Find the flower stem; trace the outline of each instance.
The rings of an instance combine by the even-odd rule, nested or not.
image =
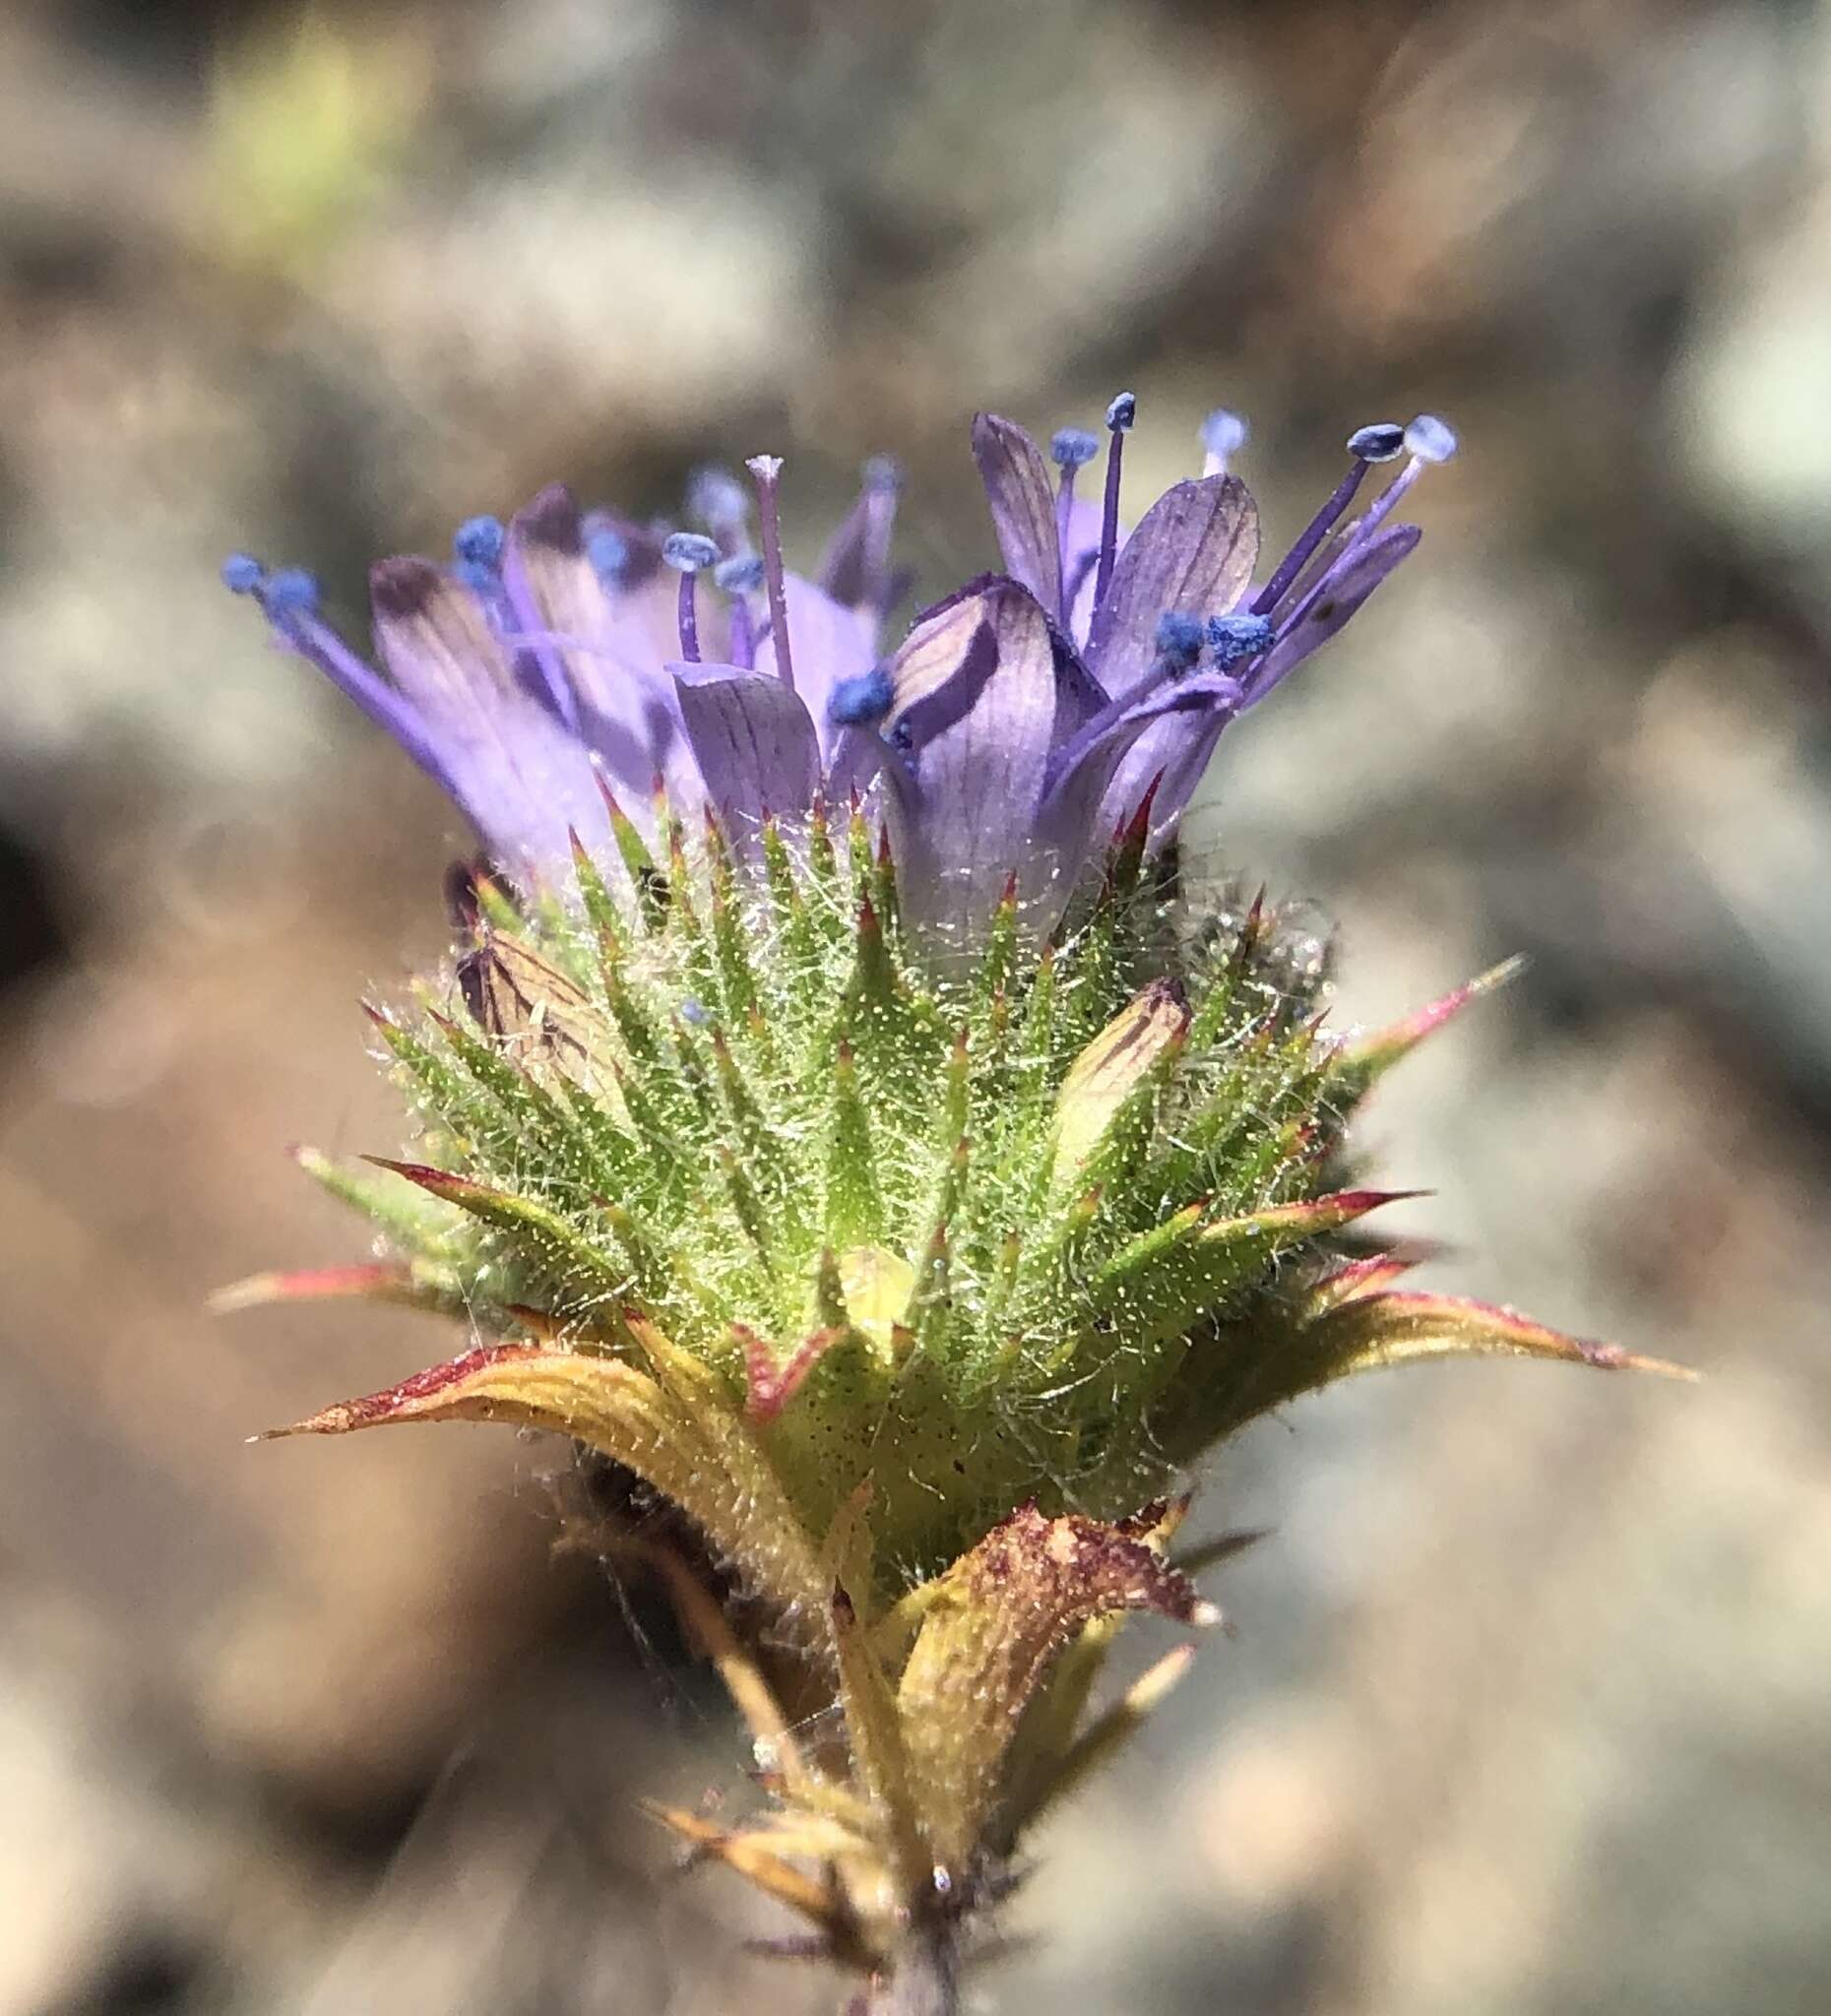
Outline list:
[[[960,2008],[959,1953],[953,1925],[943,1922],[915,1925],[898,1956],[895,1974],[887,1981],[874,1986],[862,2004],[863,2016],[957,2016]]]

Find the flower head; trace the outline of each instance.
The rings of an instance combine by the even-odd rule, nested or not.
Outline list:
[[[1260,584],[1258,509],[1226,461],[1245,438],[1237,416],[1218,411],[1203,426],[1208,472],[1171,486],[1126,534],[1120,519],[1122,442],[1136,415],[1129,393],[1109,407],[1107,474],[1100,502],[1076,495],[1076,476],[1099,453],[1094,433],[1061,429],[1045,457],[1023,427],[986,413],[972,435],[1003,564],[921,611],[894,652],[881,655],[886,614],[902,591],[888,557],[899,484],[893,468],[876,462],[813,580],[784,571],[778,521],[779,460],[753,460],[762,552],[753,547],[746,491],[726,472],[702,471],[690,486],[687,514],[706,530],[657,533],[604,512],[583,513],[563,487],[547,488],[509,523],[474,517],[458,530],[449,563],[402,557],[379,563],[370,582],[378,672],[324,621],[311,576],[234,556],[223,579],[260,602],[281,642],[316,664],[401,742],[464,809],[500,864],[521,882],[552,889],[570,876],[570,832],[591,830],[604,788],[652,846],[660,836],[658,799],[693,829],[708,809],[739,851],[752,857],[764,815],[804,822],[818,798],[861,793],[889,824],[912,924],[977,944],[1014,869],[1032,933],[1047,932],[1088,865],[1150,796],[1152,846],[1173,833],[1224,729],[1340,628],[1418,541],[1418,528],[1387,522],[1422,469],[1454,452],[1454,435],[1436,418],[1362,427],[1350,439],[1350,472],[1282,562]],[[1369,509],[1344,524],[1368,468],[1410,450],[1403,468]]]
[[[379,672],[324,623],[311,578],[236,556],[223,575],[448,787],[521,889],[467,882],[456,967],[374,1027],[419,1123],[411,1160],[307,1166],[382,1228],[374,1264],[244,1283],[231,1301],[368,1294],[462,1318],[473,1336],[459,1355],[281,1433],[479,1418],[552,1428],[601,1451],[674,1505],[844,1707],[845,1774],[801,1754],[790,1720],[681,1562],[673,1582],[752,1728],[765,1809],[741,1827],[670,1810],[666,1824],[803,1914],[817,1951],[881,1976],[942,1957],[1003,1887],[1021,1829],[1113,1740],[1111,1723],[1073,1732],[1118,1612],[1143,1608],[1195,1627],[1219,1614],[1167,1554],[1189,1467],[1245,1421],[1342,1378],[1407,1359],[1497,1352],[1615,1368],[1641,1361],[1492,1306],[1398,1288],[1410,1259],[1366,1224],[1394,1195],[1348,1180],[1348,1128],[1375,1080],[1506,970],[1369,1039],[1331,1034],[1316,941],[1259,900],[1194,905],[1154,862],[1227,725],[1345,624],[1420,536],[1392,515],[1455,438],[1434,418],[1358,429],[1344,478],[1285,557],[1263,572],[1254,502],[1227,466],[1245,430],[1229,412],[1204,424],[1205,467],[1121,530],[1122,452],[1136,402],[1119,396],[1099,499],[1076,494],[1096,438],[1064,429],[1045,456],[1013,422],[980,414],[973,433],[1003,563],[924,610],[886,656],[896,473],[876,464],[811,581],[783,569],[776,459],[754,458],[756,545],[745,491],[717,471],[693,479],[687,530],[648,531],[546,490],[510,523],[467,522],[447,562],[388,560],[372,581]],[[1148,1672],[1114,1712],[1122,1732],[1186,1664],[1186,1648]],[[1351,518],[1370,468],[1397,473]],[[590,845],[606,794],[615,849]]]

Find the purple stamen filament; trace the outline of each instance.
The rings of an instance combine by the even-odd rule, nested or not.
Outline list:
[[[678,628],[682,658],[689,662],[699,662],[701,659],[697,628],[696,598],[695,587],[696,571],[688,570],[681,573],[678,594]]]
[[[748,601],[742,595],[732,597],[729,612],[729,659],[732,663],[746,669],[754,667],[755,646],[755,635]]]
[[[1269,614],[1353,501],[1370,465],[1357,456],[1340,483],[1250,605],[1250,614]]]
[[[1112,576],[1116,553],[1124,429],[1114,426],[1110,430],[1104,499],[1103,521],[1095,592],[1095,607],[1099,608],[1104,602]]]
[[[420,767],[454,796],[460,795],[455,782],[417,713],[403,694],[350,650],[334,629],[313,611],[269,606],[265,595],[258,598],[279,642],[321,669],[402,744]]]
[[[775,662],[779,676],[791,690],[795,689],[788,624],[777,495],[777,487],[782,466],[781,458],[762,455],[748,459],[746,465],[755,478],[759,505],[759,527],[763,548]]]
[[[1057,528],[1061,580],[1059,618],[1064,626],[1068,623],[1073,599],[1069,579],[1069,536],[1077,469],[1077,463],[1068,460],[1061,467],[1056,504]]]
[[[1279,635],[1287,634],[1315,604],[1325,590],[1365,548],[1373,535],[1427,465],[1422,458],[1414,456],[1358,522],[1350,529],[1339,549],[1293,605],[1279,620]],[[1262,613],[1255,602],[1254,613]]]

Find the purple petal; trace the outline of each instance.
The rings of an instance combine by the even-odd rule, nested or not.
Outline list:
[[[384,561],[371,572],[375,638],[391,677],[420,722],[452,790],[502,861],[546,880],[563,874],[570,858],[568,824],[587,830],[602,815],[586,752],[544,702],[521,683],[475,594],[425,559]]]
[[[955,677],[957,666],[948,655],[947,642],[965,621],[963,610],[979,619],[990,619],[1009,602],[1042,614],[1051,648],[1057,716],[1052,732],[1056,742],[1067,738],[1107,706],[1107,695],[1081,663],[1070,643],[1021,584],[1004,574],[987,572],[918,612],[905,641],[887,666],[895,694],[884,724],[884,733],[902,727],[907,744],[916,746],[937,734],[971,705],[967,685]]]
[[[1153,805],[1153,834],[1161,833],[1183,808],[1222,729],[1244,703],[1238,681],[1213,672],[1159,684],[1147,695],[1115,703],[1058,753],[1040,824],[1045,839],[1065,860],[1078,842],[1085,854],[1107,845],[1115,828],[1131,816],[1160,771],[1165,777]],[[1167,809],[1174,790],[1183,792],[1171,811]]]
[[[732,845],[748,845],[766,812],[801,814],[808,810],[820,781],[820,755],[812,722],[799,696],[774,674],[726,665],[676,662],[670,664],[686,737],[703,782],[705,797]]]
[[[879,459],[867,464],[859,495],[827,544],[817,575],[819,589],[844,608],[867,609],[880,618],[888,606],[892,578],[888,558],[901,479],[894,465]]]
[[[1055,495],[1044,459],[1032,437],[1015,423],[993,414],[979,413],[973,422],[973,451],[985,490],[1006,572],[1030,591],[1043,608],[1053,613],[1061,604],[1061,565]]]
[[[851,725],[839,729],[826,758],[825,791],[830,804],[843,804],[854,791],[862,795],[879,775],[887,759],[901,763],[872,726]]]
[[[1380,533],[1357,553],[1348,555],[1319,580],[1316,596],[1252,672],[1248,687],[1248,703],[1257,703],[1305,659],[1340,631],[1385,579],[1416,546],[1422,535],[1420,527],[1400,524]]]
[[[870,607],[844,607],[813,583],[789,574],[784,584],[795,688],[814,722],[824,756],[831,762],[841,738],[842,727],[830,719],[829,709],[833,691],[841,681],[870,670],[877,661],[878,616]],[[764,636],[756,652],[756,669],[775,675],[777,666],[773,636]]]
[[[1122,756],[1105,787],[1093,826],[1097,840],[1122,826],[1134,815],[1155,781],[1158,787],[1153,800],[1148,845],[1155,849],[1168,839],[1187,807],[1206,773],[1221,735],[1238,708],[1217,707],[1207,712],[1174,712],[1149,722]]]
[[[646,806],[658,776],[675,792],[691,780],[682,760],[672,687],[661,667],[678,653],[675,577],[657,569],[626,591],[605,585],[588,556],[579,510],[566,488],[552,484],[512,521],[502,576],[518,632],[529,639],[527,650],[543,662],[544,685],[559,680],[571,696],[579,736],[602,763],[607,779],[634,813]],[[707,643],[722,648],[722,632],[712,632]]]
[[[921,617],[889,667],[896,695],[883,731],[893,753],[885,763],[886,801],[906,915],[925,925],[973,930],[982,925],[1014,869],[1039,901],[1057,878],[1036,827],[1054,749],[1081,731],[1100,713],[1103,697],[1036,600],[1016,581],[990,576]]]
[[[1218,475],[1176,483],[1150,508],[1120,554],[1107,595],[1093,621],[1088,662],[1107,692],[1117,700],[1135,691],[1150,673],[1157,660],[1156,632],[1166,612],[1201,617],[1230,611],[1248,588],[1259,545],[1258,515],[1251,495],[1235,476]]]
[[[1223,730],[1238,709],[1210,714],[1179,714],[1158,721],[1146,728],[1123,757],[1107,786],[1097,824],[1108,830],[1134,812],[1154,779],[1162,778],[1152,808],[1151,846],[1163,844],[1201,786]],[[1397,527],[1379,536],[1321,595],[1284,640],[1253,670],[1241,708],[1256,703],[1294,667],[1336,633],[1418,541],[1416,527]]]

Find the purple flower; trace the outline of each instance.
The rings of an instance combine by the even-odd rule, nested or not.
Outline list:
[[[889,564],[898,479],[876,463],[812,581],[783,570],[776,458],[752,460],[761,553],[753,548],[745,490],[721,471],[695,477],[688,509],[705,531],[660,532],[578,507],[562,487],[547,488],[511,522],[474,518],[458,531],[449,564],[409,557],[380,562],[370,578],[377,672],[322,619],[313,578],[235,555],[222,570],[228,586],[259,600],[280,642],[316,664],[398,739],[462,806],[501,864],[533,884],[559,884],[570,869],[569,830],[599,830],[603,788],[653,840],[660,801],[690,822],[709,809],[740,850],[765,814],[805,815],[818,794],[865,793],[889,825],[906,918],[935,934],[974,935],[1015,871],[1034,930],[1053,924],[1082,871],[1150,796],[1153,844],[1171,835],[1227,725],[1341,628],[1421,536],[1390,518],[1424,468],[1454,454],[1455,436],[1435,417],[1362,427],[1349,440],[1350,471],[1291,550],[1261,583],[1257,507],[1226,463],[1246,437],[1243,421],[1222,411],[1205,423],[1206,470],[1162,495],[1127,536],[1119,521],[1122,452],[1136,403],[1123,394],[1107,410],[1107,463],[1099,499],[1077,495],[1077,475],[1099,453],[1095,435],[1065,428],[1050,442],[1056,476],[1029,433],[1004,418],[979,414],[972,437],[1004,564],[922,611],[893,655],[880,658],[880,630],[906,585]],[[1370,467],[1405,458],[1395,477],[1357,519],[1348,515]]]

